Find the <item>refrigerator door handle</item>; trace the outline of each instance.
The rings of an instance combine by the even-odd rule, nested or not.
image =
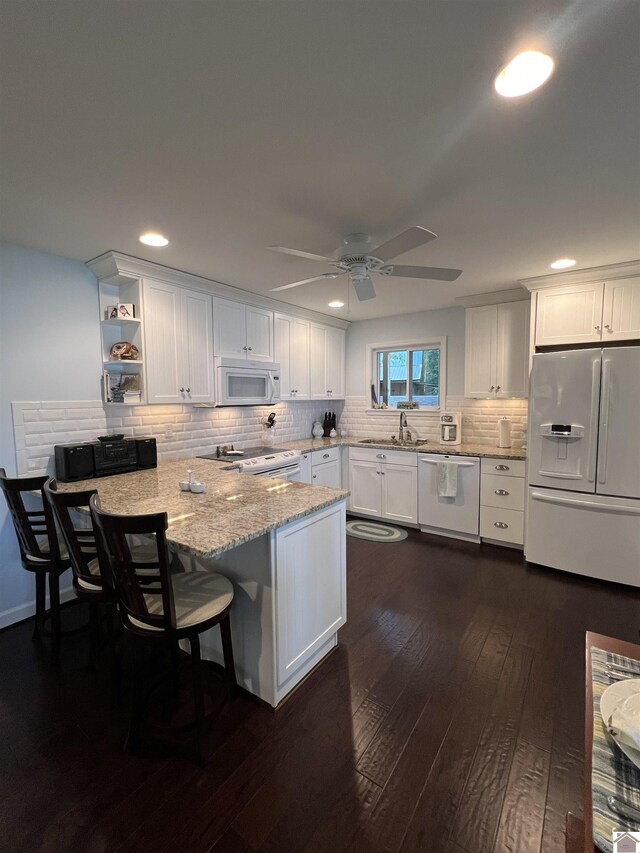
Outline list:
[[[600,392],[599,384],[600,376],[600,357],[592,362],[592,390],[590,416],[590,423],[588,449],[587,481],[592,484],[595,480],[596,441],[598,422],[598,407]]]
[[[598,481],[603,484],[606,483],[607,456],[608,440],[609,415],[611,392],[611,383],[610,379],[611,363],[610,359],[604,359],[602,374],[603,390],[602,411],[600,431],[600,447],[598,473]]]
[[[607,512],[631,515],[640,515],[640,506],[633,506],[618,504],[606,504],[598,501],[585,499],[581,500],[564,497],[557,495],[542,493],[543,492],[531,491],[531,497],[533,500],[562,505],[567,505],[588,510],[601,510]]]

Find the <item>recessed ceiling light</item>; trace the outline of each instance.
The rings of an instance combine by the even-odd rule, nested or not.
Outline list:
[[[338,300],[331,301],[333,302],[328,303],[329,307],[334,308],[339,308],[344,307],[344,303]]]
[[[494,82],[495,89],[501,95],[509,98],[522,96],[538,88],[548,80],[554,70],[554,61],[549,55],[536,51],[524,51],[513,58],[497,75]]]
[[[574,266],[577,260],[569,258],[562,258],[557,260],[550,264],[551,269],[565,269]]]
[[[140,242],[146,245],[154,247],[164,247],[169,244],[169,240],[161,234],[154,232],[147,232],[139,236]]]

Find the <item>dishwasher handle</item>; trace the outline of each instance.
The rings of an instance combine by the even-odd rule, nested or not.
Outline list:
[[[445,460],[447,461],[452,461],[460,467],[476,467],[478,463],[474,462],[455,462],[455,460]],[[420,462],[436,465],[441,461],[445,461],[443,460],[435,460],[423,458],[420,458]]]

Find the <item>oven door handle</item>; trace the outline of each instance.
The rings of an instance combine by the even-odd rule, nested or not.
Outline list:
[[[257,473],[253,476],[261,477],[276,478],[286,478],[292,475],[299,473],[301,469],[299,465],[295,464],[284,468],[270,470]]]

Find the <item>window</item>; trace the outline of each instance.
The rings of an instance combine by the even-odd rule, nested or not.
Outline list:
[[[398,402],[412,401],[417,403],[420,409],[439,409],[444,393],[443,389],[444,359],[444,339],[436,342],[372,347],[373,365],[372,383],[380,406],[384,404],[390,408],[397,408]]]

